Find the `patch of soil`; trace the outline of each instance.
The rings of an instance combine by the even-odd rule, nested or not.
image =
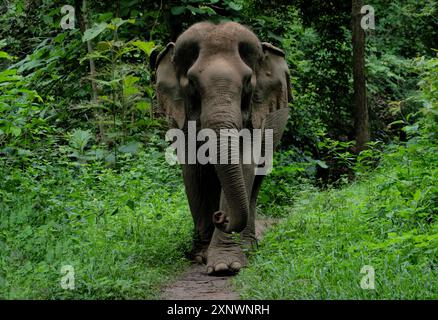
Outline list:
[[[206,265],[193,264],[182,276],[173,283],[164,288],[162,294],[162,298],[166,300],[238,300],[239,296],[237,292],[234,291],[230,282],[231,276],[209,276],[206,272]],[[260,239],[267,228],[274,224],[276,220],[270,218],[256,219],[256,235],[257,239]]]

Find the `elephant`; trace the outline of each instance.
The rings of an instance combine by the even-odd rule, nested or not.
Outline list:
[[[278,145],[287,123],[289,103],[292,99],[290,83],[290,75],[283,51],[269,43],[261,42],[250,29],[236,22],[224,22],[220,23],[200,22],[191,26],[176,39],[175,43],[170,42],[155,60],[157,104],[166,116],[171,127],[179,129],[187,136],[188,121],[196,121],[196,131],[207,128],[217,132],[223,129],[272,130],[274,148]],[[208,275],[235,274],[248,263],[245,251],[256,244],[255,229],[255,215],[257,198],[264,175],[256,175],[254,168],[260,165],[254,162],[244,164],[240,158],[238,163],[226,163],[182,164],[182,175],[189,206],[194,224],[194,234],[191,258],[198,263],[206,263]]]

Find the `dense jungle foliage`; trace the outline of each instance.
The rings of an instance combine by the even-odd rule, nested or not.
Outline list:
[[[360,152],[355,147],[354,134],[351,11],[351,1],[296,0],[286,1],[238,0],[105,1],[65,0],[4,0],[0,5],[0,299],[102,299],[159,298],[160,288],[180,273],[189,264],[184,255],[191,247],[192,226],[179,168],[164,161],[166,122],[156,104],[154,84],[154,62],[158,53],[190,25],[199,21],[237,21],[251,28],[260,38],[283,49],[291,72],[293,99],[286,131],[274,161],[274,170],[265,180],[258,202],[258,214],[280,219],[250,256],[250,265],[233,280],[242,297],[252,299],[401,299],[438,298],[438,101],[438,3],[433,0],[374,0],[368,3],[375,9],[375,29],[366,30],[365,67],[370,139],[366,149]],[[364,290],[360,285],[364,265],[375,268],[375,290]],[[65,265],[75,267],[75,290],[64,289],[60,283]],[[61,28],[64,4],[75,8],[74,28]]]

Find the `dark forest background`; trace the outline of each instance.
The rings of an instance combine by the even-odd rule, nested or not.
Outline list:
[[[183,253],[190,248],[191,224],[178,168],[169,166],[164,160],[166,122],[156,104],[154,85],[154,61],[160,50],[192,24],[199,21],[237,21],[251,28],[260,38],[283,49],[291,72],[293,97],[287,128],[274,164],[274,171],[266,180],[259,199],[259,214],[284,219],[267,237],[259,252],[253,253],[251,266],[237,277],[236,286],[245,298],[436,298],[438,237],[436,218],[438,204],[437,167],[437,95],[438,3],[432,0],[319,1],[315,0],[268,1],[254,0],[91,1],[3,0],[0,9],[0,298],[156,298],[160,287],[188,265]],[[375,29],[354,31],[362,35],[353,42],[354,18],[352,7],[370,4],[375,10]],[[364,291],[359,287],[360,266],[373,263],[382,275],[376,291]],[[74,265],[76,272],[76,290],[65,290],[58,284],[62,265]],[[75,29],[62,29],[60,25],[64,4],[75,7]],[[365,82],[354,76],[363,72]]]

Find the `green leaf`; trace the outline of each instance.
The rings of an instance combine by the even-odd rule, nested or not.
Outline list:
[[[69,142],[70,146],[75,149],[83,153],[83,152],[85,148],[88,143],[92,138],[93,137],[90,130],[87,130],[75,129],[71,134]]]
[[[229,8],[236,11],[240,11],[242,9],[242,5],[240,4],[235,3],[233,2],[229,2],[228,4]]]
[[[104,60],[111,61],[111,59],[109,56],[105,55],[97,50],[95,50],[92,52],[87,54],[82,58],[79,61],[80,64],[84,63],[83,62],[88,60],[91,59],[99,60],[100,59]]]
[[[275,34],[270,31],[268,31],[268,35],[269,37],[278,41],[281,42],[283,41],[283,38],[282,37]]]
[[[7,40],[6,39],[2,39],[1,41],[0,39],[0,49],[4,47],[6,47],[7,43]]]
[[[134,201],[130,199],[130,200],[127,201],[126,205],[132,210],[134,210],[135,206],[135,202]]]
[[[101,22],[104,21],[108,21],[113,17],[113,13],[111,12],[106,12],[104,13],[98,14],[95,21]]]
[[[146,111],[150,110],[150,103],[146,101],[142,100],[143,101],[139,101],[136,103],[136,107],[139,111],[144,112],[148,112]]]
[[[214,10],[211,8],[207,6],[199,6],[200,13],[202,13],[210,15],[214,15],[216,14],[215,10]]]
[[[134,154],[138,153],[139,149],[140,148],[142,144],[139,142],[135,142],[135,141],[130,143],[119,147],[118,150],[119,152],[124,153],[129,153]]]
[[[118,28],[119,27],[128,21],[121,19],[120,17],[116,17],[118,18],[115,18],[111,20],[111,24]]]
[[[10,128],[10,132],[16,137],[18,137],[21,133],[22,129],[21,131],[21,128],[13,126],[11,127]]]
[[[31,156],[33,155],[32,151],[25,149],[23,149],[19,148],[17,154],[20,156]]]
[[[326,169],[328,168],[327,164],[323,161],[319,160],[316,160],[316,164],[321,167],[321,168]]]
[[[397,120],[395,121],[394,121],[388,124],[388,128],[394,125],[399,124],[405,124],[407,123],[403,120]]]
[[[31,60],[27,61],[26,61],[19,67],[18,72],[20,73],[33,69],[42,65],[43,65],[43,62],[40,60],[36,58],[32,57]]]
[[[11,60],[14,58],[7,53],[3,51],[0,51],[0,59],[4,59]]]
[[[152,98],[154,93],[154,89],[151,87],[146,87],[145,90],[148,96],[148,97]]]
[[[135,23],[135,19],[132,19],[124,20],[118,17],[113,19],[112,18],[110,25],[109,23],[108,27],[113,30],[119,29],[118,28],[126,23],[130,23],[133,24]]]
[[[123,79],[123,85],[124,95],[125,97],[129,97],[133,95],[137,94],[140,92],[138,88],[135,85],[139,80],[141,78],[129,75]]]
[[[149,57],[152,51],[155,47],[155,45],[153,41],[146,42],[138,40],[131,42],[131,44],[143,51],[148,57]]]
[[[115,164],[116,160],[114,153],[112,153],[108,154],[105,158],[105,162],[111,165]]]
[[[102,22],[98,24],[96,24],[91,28],[86,30],[83,35],[82,40],[84,42],[94,39],[96,37],[105,30],[107,29],[108,25],[106,22]]]
[[[107,41],[99,41],[96,46],[95,49],[102,52],[107,51],[111,49],[111,42]]]
[[[7,69],[5,70],[0,72],[0,83],[3,82],[17,81],[21,80],[21,77],[17,75],[17,70],[15,69]]]
[[[182,6],[175,6],[177,7],[172,7],[171,9],[171,13],[174,15],[179,15],[185,12],[186,10],[186,8]]]

